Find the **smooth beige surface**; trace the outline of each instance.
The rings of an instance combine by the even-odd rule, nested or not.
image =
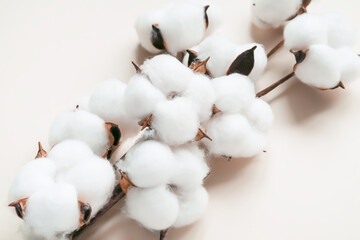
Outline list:
[[[346,90],[322,91],[312,89],[295,80],[291,81],[266,97],[272,106],[276,117],[274,125],[269,134],[269,145],[266,152],[253,159],[234,159],[230,162],[220,158],[212,163],[212,173],[206,184],[211,199],[207,213],[202,220],[191,226],[169,231],[167,240],[217,240],[221,239],[268,240],[360,240],[360,226],[360,81],[347,86]],[[1,170],[0,179],[0,239],[22,240],[18,230],[22,221],[15,216],[14,210],[7,207],[7,193],[12,180],[23,164],[33,159],[37,149],[36,144],[40,139],[48,149],[47,140],[49,126],[57,114],[64,110],[73,108],[79,98],[89,94],[97,83],[111,77],[117,77],[126,82],[134,72],[131,61],[141,64],[147,55],[138,45],[136,33],[133,27],[136,16],[149,7],[165,0],[132,1],[112,0],[97,1],[0,0],[0,147]],[[224,22],[218,32],[237,43],[245,43],[253,40],[263,43],[268,50],[281,39],[280,31],[260,31],[250,27],[250,0],[217,0],[216,2],[225,14]],[[153,240],[158,239],[158,234],[149,232],[123,216],[120,204],[83,235],[83,240]],[[339,11],[351,19],[360,34],[360,16],[358,12],[360,5],[358,0],[314,0],[308,11],[315,12]],[[295,59],[283,49],[271,58],[267,71],[256,88],[261,89],[290,72]],[[360,40],[356,49],[360,52]]]

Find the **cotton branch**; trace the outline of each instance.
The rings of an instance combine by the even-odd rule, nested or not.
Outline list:
[[[289,74],[283,78],[279,80],[273,84],[261,91],[256,94],[256,97],[260,98],[261,97],[265,95],[273,90],[282,84],[290,79],[295,76],[295,73],[293,72]]]

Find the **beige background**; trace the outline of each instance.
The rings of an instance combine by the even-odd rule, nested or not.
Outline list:
[[[168,235],[167,240],[181,239],[214,240],[225,239],[266,240],[360,240],[360,142],[360,113],[359,109],[360,95],[360,81],[347,86],[347,90],[321,91],[313,89],[293,80],[267,97],[274,110],[276,119],[269,136],[269,145],[266,152],[253,159],[227,161],[223,159],[212,162],[213,173],[206,183],[211,198],[208,210],[203,219],[189,227],[171,230]],[[21,221],[8,206],[7,194],[10,183],[22,165],[33,159],[36,152],[36,143],[40,140],[47,146],[48,129],[56,114],[64,110],[73,108],[79,98],[90,93],[97,83],[111,77],[117,77],[126,82],[134,72],[130,60],[141,63],[147,54],[138,46],[136,34],[133,27],[136,16],[142,11],[164,0],[134,1],[107,0],[101,1],[0,0],[0,151],[1,168],[0,181],[0,239],[22,239],[18,231]],[[238,43],[245,43],[254,40],[264,43],[268,49],[280,40],[280,31],[259,31],[250,27],[250,0],[217,0],[219,7],[226,13],[224,22],[218,32]],[[117,205],[115,210],[108,214],[85,234],[82,239],[97,240],[141,239],[154,240],[158,238],[157,234],[148,232],[132,221],[125,219],[120,212],[121,205]],[[338,11],[348,16],[360,32],[359,0],[315,0],[309,9],[312,12]],[[283,50],[271,59],[265,75],[259,83],[258,90],[290,72],[294,59],[287,51]],[[357,49],[360,53],[360,40]]]

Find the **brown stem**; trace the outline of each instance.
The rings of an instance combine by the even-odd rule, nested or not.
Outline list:
[[[295,76],[295,73],[293,72],[289,74],[283,78],[279,80],[263,90],[257,93],[256,96],[257,97],[259,98],[265,95],[283,83]]]
[[[78,229],[69,234],[69,239],[72,240],[78,239],[78,238],[86,228],[90,226],[95,223],[97,219],[98,219],[102,216],[115,205],[118,201],[122,199],[125,195],[121,188],[119,184],[117,185],[116,185],[114,190],[112,196],[108,202],[89,222]]]
[[[272,49],[270,51],[267,55],[267,58],[271,57],[271,56],[284,46],[284,40],[283,40],[280,42]]]

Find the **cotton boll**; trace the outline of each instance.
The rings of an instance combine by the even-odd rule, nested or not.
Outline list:
[[[24,165],[14,180],[10,188],[9,193],[9,198],[10,202],[12,202],[32,195],[39,190],[47,187],[53,184],[56,171],[56,167],[54,163],[50,159],[44,158],[40,158],[31,161]]]
[[[119,167],[123,171],[127,174],[130,179],[136,186],[141,187],[151,187],[166,184],[173,173],[175,161],[174,156],[170,148],[166,145],[157,141],[151,140],[141,142],[132,147],[127,153],[124,160]]]
[[[154,87],[146,77],[137,73],[136,75],[131,78],[125,91],[124,96],[124,105],[127,113],[131,116],[135,118],[141,119],[146,117],[151,114],[158,103],[167,100],[165,96],[161,91]]]
[[[340,14],[336,13],[329,13],[322,15],[322,17],[327,24],[328,26],[328,43],[331,47],[336,48],[338,48],[344,46],[349,46],[353,45],[356,41],[356,32],[353,25],[346,18]]]
[[[181,191],[178,193],[179,197],[179,213],[178,217],[173,225],[175,227],[182,227],[193,223],[201,218],[205,213],[208,205],[209,197],[207,192],[204,187],[201,186],[196,189],[189,191]]]
[[[195,110],[191,102],[183,97],[178,97],[174,99],[169,101],[159,103],[154,111],[152,120],[151,127],[155,129],[156,133],[160,140],[165,142],[170,145],[179,145],[194,139],[198,131],[199,125],[199,120]]]
[[[200,149],[197,145],[192,144],[188,144],[183,146],[174,148],[173,150],[176,161],[176,166],[173,174],[170,181],[171,184],[184,189],[192,189],[197,188],[202,185],[203,179],[207,176],[209,172],[209,168],[207,164],[205,159],[205,155],[204,151]]]
[[[94,114],[81,110],[76,110],[78,111],[66,112],[59,115],[55,120],[50,129],[50,145],[52,146],[58,143],[68,139],[76,139],[85,142],[92,149],[95,154],[101,156],[106,152],[109,140],[104,120],[103,120]]]
[[[345,48],[339,48],[337,51],[338,59],[339,61],[339,65],[341,69],[341,81],[346,84],[354,80],[358,80],[360,77],[360,57],[351,49],[347,47],[343,47]]]
[[[255,98],[255,94],[254,85],[248,77],[238,74],[230,74],[232,75],[216,78],[212,80],[212,81],[216,94],[216,99],[215,104],[218,109],[225,113],[237,113],[243,110],[247,106],[249,105],[251,101]]]
[[[253,23],[259,27],[262,28],[269,26],[274,28],[278,27],[282,24],[288,19],[296,15],[298,11],[302,5],[302,0],[279,0],[275,1],[271,0],[252,0],[252,14],[254,15],[253,19]]]
[[[55,145],[48,154],[48,158],[55,163],[57,167],[57,171],[60,172],[68,169],[72,167],[76,164],[85,161],[94,157],[92,150],[84,142],[77,140],[67,140]]]
[[[285,40],[284,44],[286,48],[290,49],[299,50],[303,50],[308,49],[311,45],[318,44],[327,44],[328,40],[328,25],[326,21],[321,17],[317,15],[304,13],[298,16],[294,19],[289,22],[284,29],[284,40]]]
[[[141,68],[144,74],[148,76],[153,85],[162,91],[165,95],[169,95],[172,93],[180,93],[184,91],[189,85],[193,75],[192,71],[188,68],[182,65],[176,58],[169,55],[163,54],[164,55],[159,55],[145,61]]]
[[[189,2],[199,5],[202,7],[209,5],[209,7],[206,12],[208,17],[209,24],[207,29],[206,30],[206,35],[210,35],[211,34],[222,24],[223,16],[223,15],[217,5],[207,0],[194,0]]]
[[[325,45],[312,45],[306,55],[306,57],[304,61],[297,65],[295,72],[296,76],[304,83],[314,87],[325,89],[329,89],[337,86],[341,79],[341,74],[340,69],[337,58],[336,51],[333,49]]]
[[[184,92],[183,96],[191,101],[199,117],[200,122],[208,120],[212,114],[212,108],[216,98],[215,91],[211,82],[209,78],[204,75],[200,74],[195,74],[188,88]]]
[[[143,188],[130,188],[126,196],[125,209],[126,214],[131,218],[137,221],[145,227],[152,230],[163,230],[168,228],[174,224],[179,213],[179,203],[176,195],[168,190],[166,186],[158,186],[160,187],[141,189]]]
[[[27,202],[24,219],[25,223],[33,230],[33,233],[46,239],[55,239],[55,234],[66,232],[70,232],[78,228],[80,214],[78,205],[78,201],[75,189],[71,185],[65,184],[55,184],[39,191],[30,196]]]
[[[204,143],[207,147],[211,153],[218,155],[230,156],[235,157],[251,157],[257,154],[263,150],[266,144],[264,135],[252,127],[244,116],[239,114],[219,114],[212,119],[207,127],[207,134],[212,137],[213,141],[204,141]]]
[[[114,188],[115,182],[115,174],[112,166],[109,161],[105,160],[95,156],[84,163],[79,163],[72,168],[65,172],[59,175],[56,180],[60,182],[64,181],[72,185],[76,189],[78,198],[82,201],[90,204],[92,208],[92,216],[94,216],[108,200],[110,198]]]
[[[266,131],[271,127],[274,118],[272,110],[269,104],[262,100],[262,99],[257,98],[248,106],[250,107],[246,108],[245,113],[244,113],[251,125],[261,131]]]

